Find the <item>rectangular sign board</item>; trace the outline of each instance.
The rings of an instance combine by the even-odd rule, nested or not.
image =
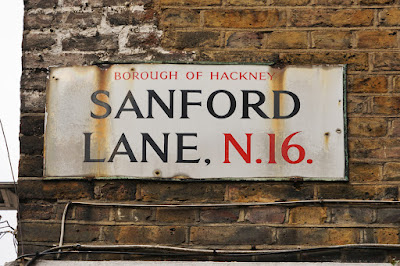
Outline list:
[[[103,69],[93,66],[51,68],[47,87],[44,177],[108,177],[153,179],[234,180],[286,180],[290,178],[302,178],[306,180],[346,180],[345,100],[344,93],[345,66],[288,66],[284,68],[276,68],[266,65],[208,64],[119,64]]]

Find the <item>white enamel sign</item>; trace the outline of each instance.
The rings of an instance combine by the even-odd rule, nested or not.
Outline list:
[[[289,178],[302,178],[306,180],[346,180],[346,164],[344,102],[344,66],[285,67],[281,69],[263,65],[128,64],[122,65],[113,65],[105,70],[95,66],[51,68],[49,76],[47,92],[45,146],[45,177],[117,177],[175,179],[196,179],[285,180]]]

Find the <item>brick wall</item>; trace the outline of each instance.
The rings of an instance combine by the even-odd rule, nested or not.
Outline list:
[[[68,210],[64,243],[101,244],[158,244],[191,248],[274,249],[306,248],[350,244],[398,244],[399,240],[400,207],[387,201],[398,200],[400,175],[400,52],[399,48],[400,0],[98,0],[26,0],[23,51],[23,72],[21,82],[21,157],[19,171],[19,187],[21,223],[20,250],[23,244],[25,253],[34,253],[58,243],[61,217],[66,202],[74,201],[163,204],[174,203],[241,203],[330,199],[353,200],[383,200],[387,203],[301,203],[271,206],[187,207],[182,208],[72,205]],[[45,91],[47,66],[91,65],[96,63],[150,61],[272,62],[278,65],[348,64],[347,76],[348,132],[350,167],[349,182],[211,182],[197,183],[101,180],[42,180]],[[269,256],[218,257],[208,256],[200,259],[308,261],[388,261],[400,255],[396,249],[384,248],[369,250],[338,249],[291,253]],[[70,259],[133,259],[138,258],[125,255],[62,255]]]

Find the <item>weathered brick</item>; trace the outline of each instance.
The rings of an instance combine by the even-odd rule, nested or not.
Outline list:
[[[204,14],[204,22],[206,27],[231,28],[256,28],[277,27],[281,27],[286,25],[286,14],[282,11],[275,9],[271,9],[263,11],[251,10],[223,10],[206,10]]]
[[[47,223],[33,222],[35,223],[22,222],[21,226],[22,228],[23,238],[24,240],[28,239],[33,242],[51,242],[55,243],[58,242],[60,230],[60,227],[59,222],[55,223]]]
[[[347,100],[347,113],[350,114],[360,114],[369,113],[370,106],[372,105],[372,99],[369,97],[362,96],[348,95]]]
[[[329,223],[342,224],[370,224],[374,222],[373,218],[374,212],[374,210],[370,208],[350,207],[333,207],[328,209],[331,215]]]
[[[106,227],[101,228],[101,226],[97,225],[72,224],[71,224],[66,223],[65,230],[64,241],[68,243],[91,242],[99,241],[101,237],[101,234],[106,234],[107,230],[105,230]],[[109,237],[108,240],[112,240]]]
[[[125,207],[121,207],[119,208],[114,208],[113,220],[123,222],[141,223],[145,223],[150,221],[153,220],[152,215],[152,210],[149,208],[139,208]]]
[[[395,137],[400,137],[400,119],[393,119],[390,130],[390,136]]]
[[[310,2],[310,0],[272,0],[271,5],[278,6],[304,6],[309,4]]]
[[[396,96],[378,96],[373,98],[373,111],[375,114],[392,115],[398,114],[400,111],[400,97]]]
[[[380,30],[378,31],[361,31],[357,33],[357,41],[356,46],[359,48],[394,48],[398,47],[397,42],[397,31],[384,31]]]
[[[200,220],[201,222],[210,223],[230,223],[237,222],[239,218],[239,209],[237,208],[222,209],[220,208],[217,209],[213,208],[205,208],[201,210],[200,211]]]
[[[56,213],[54,204],[52,203],[47,202],[43,201],[31,201],[33,202],[25,203],[20,203],[19,208],[19,210],[20,218],[24,220],[26,219],[41,220],[46,220],[55,219],[56,217]]]
[[[250,51],[208,51],[206,50],[201,52],[200,60],[204,61],[227,62],[256,62],[261,63],[259,62],[270,63],[277,62],[279,59],[279,54],[275,53],[262,52]]]
[[[41,50],[39,51],[51,49],[54,44],[56,44],[56,39],[55,41],[56,36],[54,34],[44,33],[27,33],[29,34],[24,34],[23,43],[23,50],[26,51],[30,51]]]
[[[45,71],[41,69],[36,69],[32,70],[24,70],[22,71],[21,82],[21,90],[33,90],[44,91],[46,88],[47,75],[47,71]]]
[[[121,226],[116,229],[116,235],[115,237],[118,244],[154,244],[161,245],[165,244],[174,245],[178,245],[183,244],[186,240],[186,228],[181,226]]]
[[[382,118],[370,118],[358,117],[356,118],[349,118],[348,123],[348,130],[349,136],[372,137],[381,137],[386,135],[388,130],[388,122],[386,119]]]
[[[297,207],[290,210],[289,217],[289,223],[292,224],[323,224],[326,222],[327,216],[327,208],[325,207],[309,207],[306,206],[302,207]]]
[[[355,0],[314,0],[314,4],[316,5],[327,6],[332,6],[336,5],[347,6],[353,5],[355,2]]]
[[[64,28],[72,28],[77,26],[83,29],[85,29],[91,27],[95,27],[100,24],[102,15],[101,10],[96,10],[92,12],[69,12],[65,14],[65,20],[62,24],[63,29]]]
[[[114,181],[103,181],[99,182],[96,182],[94,189],[94,194],[96,199],[103,200],[115,200],[119,201],[128,200],[135,200],[136,190],[136,183],[132,182]]]
[[[42,113],[45,111],[45,107],[46,97],[45,92],[37,91],[25,91],[21,92],[21,112],[24,113]]]
[[[57,6],[58,2],[58,0],[24,0],[24,7],[26,10],[40,8],[54,8]]]
[[[148,22],[155,21],[155,11],[151,9],[150,9],[143,11],[135,11],[127,10],[123,9],[125,10],[116,10],[112,12],[108,12],[106,18],[108,23],[113,26],[130,25],[138,25],[144,22]]]
[[[262,41],[264,37],[264,34],[259,32],[230,32],[225,35],[227,40],[226,41],[226,47],[233,48],[261,48],[262,44]]]
[[[266,36],[266,40],[265,47],[268,48],[292,49],[296,49],[307,48],[308,44],[308,41],[307,32],[293,31],[283,31],[281,32],[277,31],[273,31],[275,32],[267,33]]]
[[[360,0],[360,4],[363,5],[376,5],[393,4],[394,2],[394,0]]]
[[[198,226],[190,228],[190,243],[198,245],[225,245],[227,242],[231,245],[249,244],[254,245],[268,244],[272,244],[274,240],[273,237],[273,229],[267,227],[261,226],[242,226]]]
[[[375,54],[374,66],[374,70],[393,71],[399,71],[400,69],[400,53],[393,52],[393,53],[380,52]]]
[[[400,179],[400,163],[394,162],[389,162],[385,164],[383,170],[383,179],[386,181],[399,181]]]
[[[42,136],[20,136],[19,141],[20,139],[20,150],[21,154],[34,155],[42,155],[43,153],[43,147],[44,143],[43,138]]]
[[[378,181],[382,179],[382,165],[378,165],[369,163],[351,163],[349,167],[350,171],[349,180],[352,182],[371,182]]]
[[[383,93],[388,92],[388,86],[387,77],[383,76],[355,76],[351,75],[353,76],[349,76],[348,83],[348,90],[349,92],[358,93]]]
[[[163,39],[163,47],[172,47],[178,49],[192,48],[201,47],[218,47],[220,43],[220,32],[202,31],[193,31],[189,32],[173,31],[174,32],[169,31]]]
[[[314,48],[323,49],[347,49],[351,48],[351,32],[347,31],[312,31],[311,34]]]
[[[190,6],[212,6],[221,5],[221,0],[160,0],[160,4],[162,5],[177,6],[185,6],[183,5]]]
[[[74,207],[74,210],[75,214],[74,219],[78,220],[91,221],[108,221],[109,219],[111,209],[110,207],[102,206],[97,207],[97,206],[82,205],[78,205]]]
[[[245,202],[282,201],[292,200],[299,199],[312,199],[314,194],[314,189],[312,185],[304,185],[297,187],[283,183],[278,185],[272,185],[265,183],[253,183],[249,184],[243,183],[245,184],[236,184],[228,185],[227,190],[226,200],[231,201]]]
[[[316,64],[348,64],[348,70],[368,70],[369,67],[368,62],[368,55],[363,53],[356,53],[334,52],[322,52],[318,53],[281,53],[280,56],[282,63],[289,64],[309,65]]]
[[[400,25],[400,9],[398,8],[392,8],[388,9],[385,9],[381,11],[380,11],[379,15],[380,19],[380,24],[384,26],[396,26]]]
[[[158,222],[175,223],[179,224],[186,223],[192,223],[196,221],[196,210],[192,208],[179,209],[175,209],[159,208],[156,213],[156,219]]]
[[[225,188],[225,184],[205,183],[188,183],[184,184],[180,183],[141,183],[139,189],[139,199],[143,201],[162,201],[166,202],[171,201],[183,201],[206,202],[219,202],[224,200]]]
[[[318,190],[318,198],[327,199],[374,199],[376,196],[376,192],[375,187],[371,186],[365,185],[356,186],[348,184],[339,184],[333,185],[319,185]]]
[[[25,15],[24,18],[24,29],[43,29],[52,27],[55,23],[56,21],[60,21],[61,19],[61,14],[59,13],[49,13],[40,12],[36,13],[30,13]]]
[[[342,260],[344,260],[350,262],[361,263],[359,262],[371,263],[375,262],[376,263],[383,263],[387,261],[386,254],[383,250],[375,249],[358,249],[354,250],[346,250],[342,251]]]
[[[18,173],[20,177],[39,177],[43,176],[43,157],[38,155],[34,156],[28,155],[22,155],[20,156],[19,165],[19,169]]]
[[[200,26],[200,12],[197,10],[188,10],[172,9],[169,9],[165,10],[161,13],[160,24],[163,27],[174,27],[178,28],[187,27],[193,27]]]
[[[105,35],[101,35],[98,33],[94,36],[90,36],[78,35],[67,38],[62,41],[62,47],[64,51],[109,51],[118,50],[118,36],[111,34]]]
[[[322,27],[320,26],[331,27],[344,27],[367,26],[371,26],[373,22],[374,14],[373,10],[367,9],[297,9],[292,11],[292,15],[290,21],[293,26],[302,27],[311,27],[315,26]]]
[[[374,232],[376,239],[377,243],[382,244],[398,244],[399,242],[399,230],[396,228],[377,228],[379,229],[375,229]]]
[[[36,116],[29,115],[25,115],[23,116],[22,116],[20,121],[21,125],[20,126],[20,133],[26,136],[40,136],[44,134],[44,115],[34,115]]]
[[[277,244],[282,245],[338,245],[356,243],[359,241],[359,230],[352,228],[290,228],[278,228],[277,231]]]
[[[349,144],[350,157],[359,158],[375,158],[380,159],[395,158],[399,158],[400,154],[400,141],[394,138],[392,139],[350,139]]]
[[[33,53],[23,53],[23,69],[33,69],[38,68],[45,69],[51,66],[75,66],[90,65],[100,60],[100,56],[96,54],[92,54],[82,53],[84,54],[76,53],[57,53],[45,52],[41,52],[37,54]]]
[[[84,198],[89,199],[93,199],[93,184],[85,180],[83,181],[63,181],[44,181],[42,185],[42,190],[43,196],[42,194],[43,199],[82,199]],[[35,195],[30,197],[35,198]]]
[[[132,32],[134,33],[129,33],[128,38],[128,40],[126,44],[126,47],[133,48],[139,48],[146,49],[159,46],[160,42],[160,38],[158,37],[157,33],[153,32],[149,32],[143,33],[142,32],[136,33]]]
[[[265,6],[267,4],[267,0],[227,0],[227,2],[229,5],[238,6]]]
[[[280,223],[280,224],[284,223],[286,215],[286,208],[273,206],[269,206],[267,207],[255,207],[247,209],[245,217],[245,220],[250,222],[251,223]]]
[[[377,210],[377,215],[376,222],[380,224],[399,224],[400,222],[400,209],[398,208],[382,208]]]
[[[134,5],[144,5],[148,4],[152,2],[152,0],[102,0],[102,6],[125,6],[129,4]],[[99,0],[89,0],[89,3],[96,1],[101,1]]]

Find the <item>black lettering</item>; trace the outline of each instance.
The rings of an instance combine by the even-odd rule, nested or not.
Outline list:
[[[97,100],[97,95],[100,94],[105,94],[108,98],[109,96],[109,92],[104,90],[97,90],[91,95],[91,99],[93,103],[102,107],[106,110],[105,114],[101,115],[97,115],[92,112],[91,113],[91,117],[95,118],[96,119],[101,119],[105,118],[109,116],[111,112],[111,107],[109,104],[98,99]]]
[[[256,111],[259,116],[263,118],[269,118],[260,108],[259,106],[263,104],[265,101],[265,96],[262,92],[258,91],[252,90],[247,91],[243,90],[243,114],[242,118],[250,118],[249,115],[249,108],[251,108],[255,111]],[[250,104],[249,101],[249,95],[250,93],[257,94],[259,98],[257,102],[258,103]]]
[[[192,136],[197,137],[197,133],[177,133],[177,153],[178,151],[177,159],[176,163],[197,163],[201,160],[199,159],[195,159],[189,160],[183,159],[183,152],[185,149],[188,150],[197,150],[197,146],[184,146],[183,143],[183,138],[187,136]]]
[[[220,90],[213,92],[209,97],[207,101],[207,108],[210,114],[215,117],[218,118],[226,118],[231,116],[234,112],[236,108],[236,101],[233,95],[229,91],[223,90]],[[219,115],[214,111],[213,104],[214,99],[217,94],[220,94],[218,93],[223,93],[227,95],[229,97],[230,103],[229,111],[224,115]]]
[[[128,155],[130,159],[130,162],[137,162],[137,161],[129,144],[126,138],[124,133],[123,133],[120,138],[116,146],[115,147],[113,152],[108,161],[109,162],[113,162],[115,156],[118,155]],[[121,152],[118,151],[121,144],[123,144],[125,151],[121,151]]]
[[[133,96],[130,90],[129,90],[118,112],[115,118],[118,119],[123,111],[134,111],[136,114],[138,119],[139,118],[144,118]],[[128,100],[129,100],[133,108],[125,108],[126,103],[127,105]]]
[[[182,90],[182,114],[181,118],[188,118],[188,106],[191,105],[196,105],[201,106],[201,102],[189,102],[188,99],[188,93],[202,93],[201,90]]]
[[[164,137],[164,151],[161,151],[160,147],[158,146],[148,133],[142,133],[142,162],[147,162],[147,147],[146,143],[149,143],[150,145],[157,154],[159,157],[163,162],[167,162],[168,160],[168,137],[169,133],[163,133]]]
[[[299,112],[300,108],[300,101],[298,97],[293,93],[289,91],[273,91],[274,95],[274,119],[285,119],[290,118],[297,114]],[[280,113],[280,94],[285,94],[290,95],[294,102],[294,107],[292,111],[289,115],[285,116],[282,116]]]
[[[153,118],[152,109],[152,105],[153,101],[152,100],[154,99],[165,113],[169,118],[173,118],[173,98],[174,90],[169,90],[170,96],[170,104],[169,102],[170,107],[168,108],[166,104],[165,104],[154,90],[148,90],[148,96],[149,94],[148,101],[148,117],[146,118]]]
[[[84,157],[84,162],[104,162],[105,160],[105,158],[101,159],[91,159],[90,153],[91,143],[91,138],[92,133],[84,133],[85,138]]]

